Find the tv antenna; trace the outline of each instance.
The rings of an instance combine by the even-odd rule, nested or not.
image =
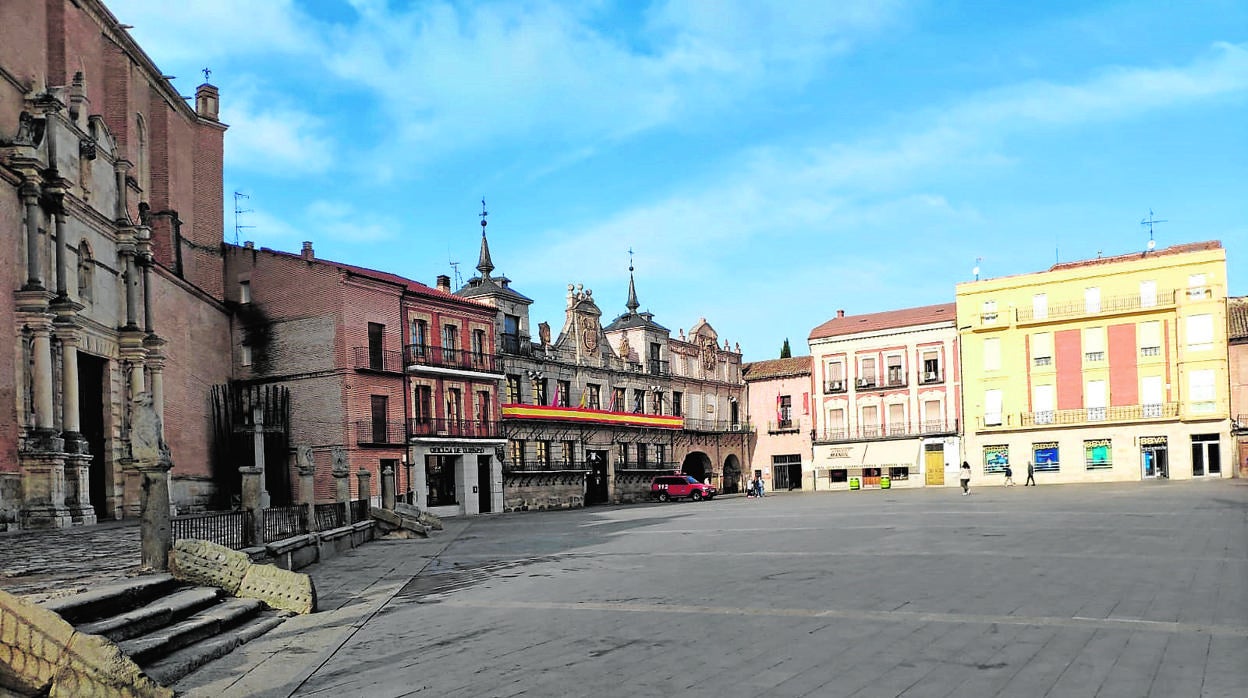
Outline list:
[[[972,271],[972,273],[974,276],[974,280],[978,281],[980,278],[980,266],[983,260],[983,257],[976,257],[976,261]]]
[[[456,261],[450,261],[450,256],[448,253],[448,263],[452,270],[456,289],[461,288],[463,284],[462,278],[459,269],[460,262]]]
[[[243,229],[249,229],[257,226],[252,225],[243,225],[240,221],[240,215],[253,212],[255,211],[251,209],[241,209],[241,200],[249,200],[249,195],[244,194],[236,191],[233,195],[235,204],[234,211],[234,237],[233,244],[239,245],[240,231]]]
[[[1165,219],[1154,219],[1154,212],[1150,207],[1148,217],[1141,220],[1140,225],[1147,226],[1149,233],[1149,239],[1147,245],[1147,251],[1151,251],[1155,249],[1156,243],[1154,236],[1154,224],[1169,222]]]

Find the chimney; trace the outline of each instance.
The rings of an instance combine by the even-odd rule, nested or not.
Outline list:
[[[199,86],[196,91],[196,112],[200,117],[214,121],[219,121],[219,92],[217,87],[208,83],[204,83]]]
[[[436,281],[436,289],[449,293],[451,292],[450,285],[450,277],[447,275],[438,275]]]
[[[254,249],[254,242],[252,241],[244,241],[243,245],[245,249]]]
[[[315,260],[312,241],[303,241],[302,246],[301,255],[302,259],[310,261],[314,259]]]
[[[837,312],[836,317],[839,318],[844,318],[846,312],[842,309],[838,309]]]

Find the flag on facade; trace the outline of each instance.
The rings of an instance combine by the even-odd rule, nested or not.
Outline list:
[[[587,397],[588,391],[583,391],[581,397],[579,404],[579,408],[584,409],[587,405]]]
[[[783,421],[782,412],[782,399],[780,395],[777,395],[776,402],[776,417],[777,423]]]
[[[560,403],[560,385],[558,381],[556,381],[556,386],[553,395],[552,399],[551,406],[558,406]]]
[[[618,393],[616,391],[612,391],[611,399],[607,410],[612,412],[616,411],[617,403],[617,397]]]

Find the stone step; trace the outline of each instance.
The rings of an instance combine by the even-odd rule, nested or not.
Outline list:
[[[77,626],[80,632],[102,635],[115,642],[131,639],[171,624],[217,602],[224,592],[212,587],[187,587],[142,606],[111,617]]]
[[[158,658],[222,632],[257,614],[266,607],[260,600],[250,599],[227,598],[222,602],[203,610],[173,625],[161,628],[142,636],[118,642],[119,649],[141,666]]]
[[[229,654],[237,647],[258,637],[281,624],[290,614],[265,610],[259,615],[217,635],[175,651],[142,667],[145,673],[152,679],[165,686],[173,687],[176,682],[209,662]]]
[[[98,620],[126,612],[168,593],[180,585],[171,575],[162,573],[142,576],[122,582],[106,585],[79,594],[45,601],[42,606],[59,614],[70,624],[75,625]]]

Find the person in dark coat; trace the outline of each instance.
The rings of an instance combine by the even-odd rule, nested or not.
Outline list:
[[[1028,461],[1027,468],[1027,479],[1025,483],[1025,487],[1029,485],[1034,486],[1036,485],[1034,478],[1034,464],[1030,461]]]

